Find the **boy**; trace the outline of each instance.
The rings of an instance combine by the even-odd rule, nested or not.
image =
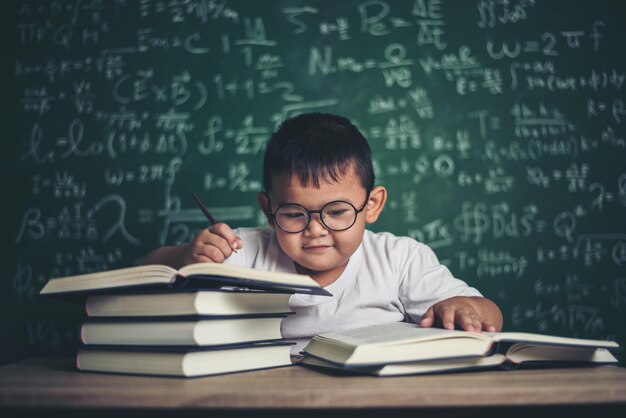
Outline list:
[[[297,313],[282,320],[282,337],[299,342],[292,351],[297,354],[312,335],[379,323],[405,320],[417,323],[424,327],[439,326],[450,329],[457,328],[469,331],[500,331],[502,326],[502,316],[498,307],[464,282],[453,277],[447,268],[440,264],[430,248],[407,237],[396,237],[388,233],[374,233],[365,229],[366,224],[376,222],[385,204],[387,193],[384,187],[374,185],[374,173],[370,147],[356,127],[345,118],[331,114],[314,113],[300,115],[285,121],[271,137],[265,152],[263,167],[263,180],[265,191],[258,194],[258,203],[268,220],[269,228],[241,228],[234,231],[226,224],[216,224],[198,233],[193,242],[175,247],[162,247],[150,253],[144,263],[164,263],[176,268],[195,262],[227,263],[275,271],[296,272],[309,275],[332,293],[333,297],[295,294],[290,299],[290,306]]]

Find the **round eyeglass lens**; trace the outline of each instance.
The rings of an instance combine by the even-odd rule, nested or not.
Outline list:
[[[355,222],[357,213],[355,208],[349,202],[331,202],[322,208],[322,221],[328,228],[339,231],[351,227]]]
[[[283,205],[275,212],[275,220],[280,228],[288,232],[299,232],[307,228],[308,218],[307,210],[303,207],[299,205]]]

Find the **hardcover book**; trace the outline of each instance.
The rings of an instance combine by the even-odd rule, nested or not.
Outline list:
[[[125,317],[160,316],[211,315],[236,315],[292,313],[288,303],[291,294],[257,291],[199,290],[201,291],[163,292],[158,292],[138,294],[104,294],[88,295],[85,301],[86,314],[91,317]]]
[[[204,348],[148,348],[140,349],[136,347],[122,348],[86,348],[79,350],[76,360],[77,369],[83,371],[188,377],[194,377],[237,372],[285,366],[291,366],[290,351],[291,343],[279,341],[277,342],[264,342],[235,346]]]
[[[330,295],[328,291],[324,290],[311,276],[281,272],[274,272],[244,267],[214,263],[197,263],[185,266],[178,270],[164,265],[144,265],[87,274],[50,279],[40,292],[41,295],[54,295],[63,296],[93,293],[107,291],[120,291],[159,289],[197,289],[210,288],[217,289],[225,287],[229,287],[266,290],[278,292]]]
[[[226,318],[222,317],[178,318],[170,320],[147,318],[115,320],[94,320],[86,322],[81,326],[80,335],[83,344],[94,345],[109,345],[200,346],[219,345],[281,339],[280,324],[285,315]]]
[[[546,350],[546,346],[536,345],[521,345],[515,349],[486,356],[472,357],[460,357],[418,361],[403,363],[393,363],[358,366],[347,366],[331,362],[312,356],[305,356],[300,360],[299,364],[345,373],[360,374],[379,376],[392,376],[457,372],[487,369],[502,369],[509,370],[527,366],[552,367],[560,365],[566,366],[616,363],[617,359],[606,349],[600,348],[573,348],[551,347]]]
[[[506,361],[517,363],[532,361],[575,361],[591,363],[614,363],[618,360],[607,350],[619,348],[618,343],[611,341],[571,338],[530,333],[506,332],[494,333],[486,332],[480,333],[434,328],[422,328],[415,324],[397,322],[358,328],[346,331],[320,334],[314,337],[304,349],[304,354],[312,356],[340,366],[364,366],[464,358],[470,358],[469,362],[476,362],[475,357],[498,356],[482,361],[500,364]]]

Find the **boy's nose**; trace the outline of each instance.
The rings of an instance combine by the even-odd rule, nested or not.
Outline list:
[[[328,233],[328,229],[321,220],[321,214],[317,213],[311,214],[309,225],[306,227],[306,231],[313,235],[318,235],[324,233]]]

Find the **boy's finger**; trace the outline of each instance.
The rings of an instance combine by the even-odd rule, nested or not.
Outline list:
[[[243,247],[244,244],[242,239],[238,237],[237,237],[235,241],[232,245],[232,248],[235,252]]]
[[[221,236],[213,234],[207,242],[203,244],[202,248],[202,252],[206,254],[211,258],[213,251],[217,251],[221,252],[222,256],[225,258],[229,257],[232,253],[232,249],[229,243]]]
[[[226,257],[221,249],[214,245],[204,245],[197,249],[197,253],[193,254],[197,257],[206,257],[211,261],[215,263],[222,263]]]
[[[462,329],[466,331],[471,331],[471,332],[475,331],[475,328],[474,321],[470,315],[462,311],[457,311],[457,318],[458,318],[457,322]]]
[[[210,228],[206,228],[199,231],[194,240],[194,242],[198,245],[206,244],[210,243],[210,240],[213,234],[209,229]]]
[[[467,330],[469,331],[476,332],[481,332],[482,328],[482,323],[480,319],[476,314],[470,312],[466,314],[468,316],[471,329]]]
[[[473,326],[473,320],[471,316],[467,311],[462,309],[454,311],[454,325],[461,329],[465,331],[474,331]]]
[[[243,247],[243,243],[241,240],[227,224],[223,223],[219,223],[210,227],[209,230],[215,234],[220,236],[226,240],[231,250],[236,250]]]
[[[440,318],[443,328],[448,329],[454,329],[455,325],[455,309],[454,309],[450,307],[445,307],[447,308],[443,308],[441,313],[440,314]]]
[[[481,332],[483,329],[482,323],[480,319],[478,317],[474,317],[473,319],[473,323],[474,331],[477,332]]]
[[[495,326],[489,321],[485,320],[482,322],[482,326],[483,330],[485,330],[489,332],[495,332],[496,330]]]
[[[434,311],[432,307],[431,306],[424,314],[420,322],[420,326],[425,327],[429,327],[433,325],[434,321]]]

